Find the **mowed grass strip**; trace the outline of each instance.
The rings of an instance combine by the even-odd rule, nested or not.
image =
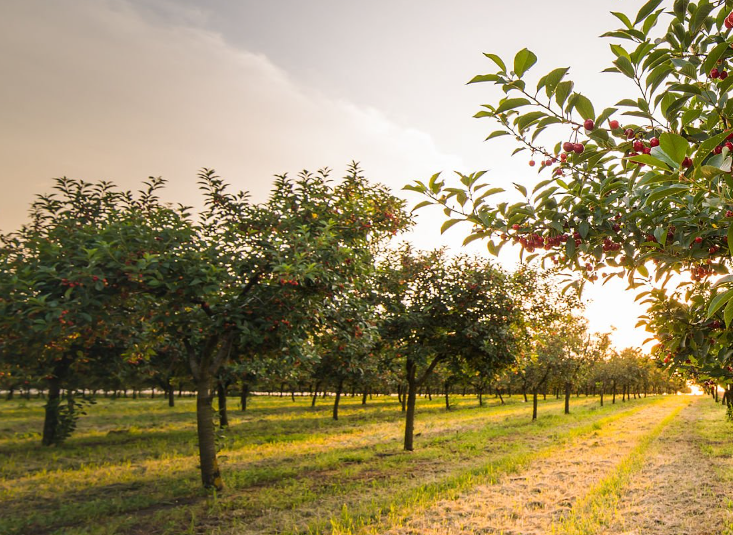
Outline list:
[[[631,478],[640,471],[644,464],[645,457],[656,440],[668,426],[676,420],[680,412],[694,401],[690,401],[676,408],[639,441],[639,443],[614,471],[592,488],[582,500],[578,501],[568,515],[552,528],[552,533],[559,535],[592,535],[603,532],[613,521],[624,491]]]
[[[179,533],[183,525],[235,525],[274,521],[284,529],[304,529],[340,512],[344,504],[357,510],[366,502],[385,502],[398,488],[411,489],[477,468],[477,457],[510,455],[522,448],[535,449],[541,441],[550,441],[569,429],[630,407],[621,403],[597,410],[598,399],[573,399],[575,415],[562,416],[562,399],[542,402],[539,423],[529,423],[529,407],[514,397],[504,407],[494,402],[480,409],[466,399],[457,410],[446,412],[442,407],[443,400],[419,400],[417,452],[411,454],[401,452],[402,415],[394,398],[378,398],[363,408],[357,398],[346,399],[340,422],[330,420],[330,407],[319,400],[320,406],[311,411],[308,398],[287,399],[258,397],[244,416],[232,410],[233,422],[221,454],[228,488],[215,502],[205,500],[198,481],[192,401],[185,400],[172,410],[161,400],[132,400],[102,401],[82,422],[78,435],[62,448],[40,448],[35,437],[18,437],[34,423],[41,426],[41,402],[0,403],[0,469],[1,533],[51,533],[66,526],[63,533],[135,533],[146,523],[150,533]],[[28,422],[22,418],[23,410],[29,412]],[[630,404],[651,403],[651,398]],[[8,410],[12,413],[10,420],[4,418]]]
[[[502,476],[516,473],[525,474],[524,470],[530,463],[545,462],[554,456],[563,455],[565,450],[577,441],[592,435],[597,437],[602,434],[617,433],[625,421],[635,415],[649,413],[653,405],[645,403],[621,412],[615,411],[603,417],[587,423],[567,429],[563,432],[555,434],[554,439],[548,442],[541,438],[534,442],[534,448],[519,448],[511,454],[497,458],[488,457],[483,459],[484,463],[465,472],[455,474],[436,484],[423,485],[393,500],[380,516],[372,514],[370,519],[367,515],[344,510],[339,517],[331,519],[332,533],[341,535],[354,534],[374,534],[388,532],[392,533],[395,529],[406,528],[408,533],[420,532],[407,524],[408,520],[418,518],[438,501],[447,502],[462,499],[466,492],[477,486],[496,484]],[[657,399],[655,405],[666,404],[665,410],[674,410],[670,405],[675,399],[674,398]],[[316,533],[327,532],[325,528],[311,530]]]

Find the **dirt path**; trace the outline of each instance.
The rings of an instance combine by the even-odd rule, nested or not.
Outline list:
[[[719,535],[733,519],[725,504],[733,495],[715,475],[716,461],[701,450],[706,440],[695,432],[696,422],[703,418],[722,418],[720,411],[704,411],[711,402],[707,399],[699,399],[683,410],[675,421],[663,432],[649,451],[640,473],[636,474],[624,491],[616,515],[616,521],[603,533],[610,535]]]
[[[457,500],[444,500],[404,521],[401,525],[386,531],[391,535],[455,534],[540,535],[550,533],[552,524],[568,512],[578,498],[584,496],[591,487],[609,473],[635,446],[643,436],[649,432],[664,418],[682,405],[689,402],[689,398],[671,397],[662,403],[642,408],[639,412],[614,422],[588,436],[577,439],[559,450],[530,464],[522,473],[504,476],[497,484],[477,486]],[[665,532],[669,535],[676,532]]]

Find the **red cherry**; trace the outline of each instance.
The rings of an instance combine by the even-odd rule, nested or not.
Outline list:
[[[711,78],[716,79],[719,77],[720,73],[718,69],[717,68],[713,68],[710,72],[709,75]]]
[[[702,238],[698,236],[694,240],[694,242],[698,244],[702,243]]]
[[[563,150],[566,152],[572,152],[574,149],[574,144],[570,142],[564,142],[562,146]]]
[[[725,217],[733,217],[733,211],[729,210],[727,210],[725,214]]]
[[[568,153],[565,152],[561,153],[560,158],[561,161],[564,162],[567,160],[567,154]]]
[[[624,133],[627,139],[631,139],[635,137],[634,129],[628,128],[624,131]]]
[[[594,129],[595,125],[593,120],[591,119],[587,119],[584,123],[584,128],[589,131],[591,131]]]
[[[692,167],[693,163],[693,161],[691,158],[687,157],[685,157],[682,162],[681,165],[682,167],[687,168]]]
[[[573,151],[578,154],[582,153],[584,150],[584,145],[581,143],[575,143],[573,147]]]
[[[518,230],[520,229],[520,225],[518,224],[513,224],[512,227],[513,230]]]
[[[611,130],[615,130],[619,128],[620,126],[619,122],[616,120],[610,120],[609,122],[609,126]]]
[[[535,166],[535,162],[534,160],[530,160],[529,162],[529,166],[531,167]]]
[[[654,137],[649,140],[649,143],[651,147],[655,147],[659,146],[659,139],[656,137]]]
[[[643,149],[643,153],[648,155],[651,154],[651,149],[650,147],[646,147]]]
[[[722,146],[717,146],[713,149],[713,153],[716,154],[721,154],[722,152]]]
[[[639,152],[643,151],[644,147],[644,143],[640,140],[638,140],[633,142],[633,149],[638,152]]]
[[[727,71],[721,71],[719,76],[720,80],[725,80],[728,76],[728,75]]]

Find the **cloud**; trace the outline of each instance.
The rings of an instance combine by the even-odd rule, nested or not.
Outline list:
[[[195,26],[195,10],[174,19],[152,18],[123,0],[79,0],[71,3],[48,0],[16,0],[0,7],[0,68],[6,82],[0,85],[0,145],[3,155],[0,182],[7,193],[0,198],[0,229],[7,231],[20,225],[35,194],[49,191],[52,176],[67,176],[92,180],[107,179],[132,189],[148,176],[162,175],[169,180],[168,198],[188,204],[197,204],[196,172],[202,167],[213,167],[236,188],[249,190],[257,200],[265,199],[274,174],[332,166],[339,174],[352,159],[361,162],[369,178],[399,188],[414,178],[425,178],[438,170],[463,167],[459,157],[442,153],[427,133],[397,124],[379,110],[332,98],[314,88],[303,87],[263,55],[233,48],[216,34]]]

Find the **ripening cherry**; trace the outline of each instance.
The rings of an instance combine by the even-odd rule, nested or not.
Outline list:
[[[693,163],[693,160],[689,157],[685,157],[681,163],[681,166],[685,168],[687,168],[692,167]]]
[[[634,129],[628,128],[624,131],[624,133],[627,139],[631,139],[635,137]]]
[[[581,154],[584,150],[584,145],[581,143],[575,143],[573,147],[573,151],[578,154]]]
[[[609,127],[611,130],[615,130],[621,127],[618,121],[614,119],[609,121]]]
[[[699,235],[698,237],[695,237],[694,241],[697,245],[698,244],[702,243],[703,240],[702,239]]]
[[[644,147],[644,143],[640,140],[637,140],[633,142],[633,149],[638,152],[639,152],[643,151]]]
[[[531,160],[528,162],[530,167],[534,167],[536,163],[534,160]]]
[[[713,149],[713,153],[716,154],[721,154],[722,152],[722,146],[717,146]]]
[[[574,144],[570,142],[564,142],[562,146],[562,149],[566,152],[572,152],[574,149]]]
[[[710,78],[717,79],[720,75],[720,73],[718,69],[717,68],[713,68],[710,72],[709,74]]]
[[[593,120],[591,119],[587,119],[584,123],[584,127],[587,131],[591,131],[594,129],[595,125]]]
[[[724,80],[726,79],[728,75],[727,71],[721,71],[719,77],[720,80]]]
[[[656,137],[654,137],[649,140],[649,143],[651,147],[655,147],[659,146],[659,139]]]

